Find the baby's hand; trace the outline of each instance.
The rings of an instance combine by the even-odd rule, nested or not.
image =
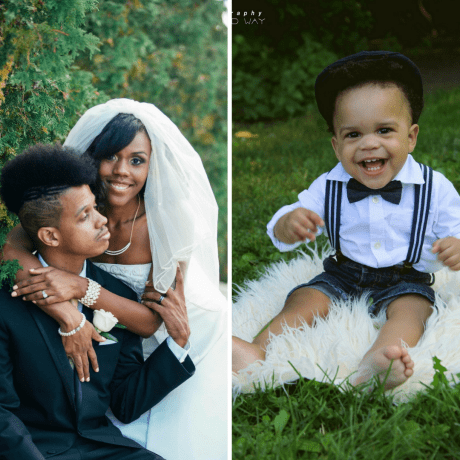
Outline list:
[[[460,239],[453,237],[447,237],[438,240],[433,243],[432,252],[434,253],[438,253],[438,258],[443,264],[451,269],[451,270],[456,271],[460,270]]]
[[[303,241],[307,238],[311,241],[316,240],[317,226],[323,226],[325,225],[323,221],[315,212],[302,208],[298,208],[281,217],[275,226],[275,235],[279,240],[291,245],[299,241]]]

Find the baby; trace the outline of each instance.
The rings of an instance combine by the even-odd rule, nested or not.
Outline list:
[[[417,123],[423,107],[423,88],[420,72],[413,62],[399,53],[379,51],[359,53],[339,60],[322,71],[316,80],[315,93],[318,108],[333,135],[332,146],[339,161],[338,165],[314,181],[309,189],[300,193],[298,202],[280,209],[268,224],[268,234],[277,248],[282,251],[292,250],[303,242],[313,241],[325,229],[336,254],[324,260],[324,273],[293,289],[288,295],[283,309],[251,343],[233,337],[233,371],[237,371],[257,360],[264,360],[270,334],[281,334],[284,322],[291,327],[299,326],[301,320],[312,326],[315,316],[326,317],[331,299],[345,299],[368,294],[372,300],[368,313],[386,312],[387,319],[372,347],[368,350],[350,381],[355,386],[378,376],[388,389],[401,385],[413,374],[414,364],[405,346],[414,347],[422,336],[426,322],[433,309],[435,294],[431,286],[434,281],[433,273],[444,265],[453,270],[460,270],[460,198],[453,186],[442,174],[416,162],[410,154],[415,148],[419,131]]]

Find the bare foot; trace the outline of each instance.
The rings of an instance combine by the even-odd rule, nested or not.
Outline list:
[[[236,337],[232,337],[232,372],[237,372],[245,368],[249,365],[258,360],[265,360],[265,353],[258,345],[247,342],[241,339]]]
[[[414,362],[412,360],[406,349],[400,346],[392,345],[368,352],[364,357],[359,366],[357,373],[350,382],[355,386],[370,380],[375,376],[379,377],[380,381],[385,382],[384,387],[387,390],[394,388],[404,383],[407,379],[413,375]]]

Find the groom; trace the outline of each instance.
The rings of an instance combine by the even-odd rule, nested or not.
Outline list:
[[[163,342],[144,363],[140,337],[124,329],[114,328],[111,332],[119,341],[93,342],[98,361],[104,364],[99,372],[92,375],[89,383],[81,384],[65,353],[60,333],[77,331],[58,331],[58,324],[33,304],[11,296],[4,288],[0,293],[0,459],[15,460],[42,460],[49,457],[58,460],[142,460],[162,458],[122,435],[105,416],[109,405],[117,418],[126,424],[133,421],[193,375],[195,368],[189,357],[175,356],[168,341]],[[49,265],[88,277],[118,295],[135,300],[136,294],[121,282],[96,267],[86,259],[100,254],[107,249],[110,236],[106,227],[107,219],[97,212],[91,187],[97,176],[97,169],[85,159],[60,146],[36,145],[4,165],[1,178],[1,196],[9,210],[17,213],[23,227],[33,240],[42,259]],[[189,332],[165,323],[168,330],[178,331],[172,339],[177,343],[187,343]],[[92,310],[79,304],[82,322],[92,320]],[[173,318],[171,322],[185,320]]]

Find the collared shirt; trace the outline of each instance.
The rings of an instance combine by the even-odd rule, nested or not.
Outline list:
[[[402,197],[398,206],[382,199],[380,195],[372,195],[360,201],[350,204],[345,192],[342,198],[340,236],[340,251],[347,257],[359,263],[375,268],[388,267],[403,262],[406,258],[410,241],[414,204],[414,184],[424,184],[421,168],[409,154],[407,160],[395,179],[402,182]],[[431,273],[440,270],[444,265],[437,260],[437,254],[431,253],[432,245],[436,240],[450,236],[460,238],[460,197],[452,183],[439,172],[434,171],[430,212],[420,261],[413,267],[419,271]],[[316,213],[324,220],[326,180],[330,179],[347,183],[351,177],[340,163],[328,173],[323,174],[313,182],[309,188],[298,195],[299,201],[278,210],[267,226],[267,232],[275,246],[282,252],[296,249],[302,242],[291,244],[284,243],[274,237],[274,227],[279,218],[298,207],[303,207]],[[326,230],[320,227],[317,236]]]
[[[180,347],[169,335],[166,339],[167,344],[170,349],[179,361],[181,363],[183,363],[189,352],[191,347],[189,340],[184,348]],[[44,267],[48,267],[48,265],[39,253],[37,255],[40,262]],[[84,262],[83,268],[79,276],[86,277],[86,259]],[[82,313],[83,305],[78,301],[78,310]]]

